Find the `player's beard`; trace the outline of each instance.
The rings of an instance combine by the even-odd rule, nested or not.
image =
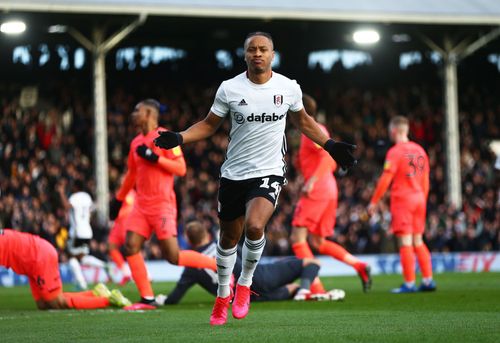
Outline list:
[[[251,64],[249,66],[250,71],[254,74],[263,74],[269,71],[270,67],[269,66],[263,67],[258,66]]]

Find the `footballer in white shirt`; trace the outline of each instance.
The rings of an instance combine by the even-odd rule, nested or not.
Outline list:
[[[65,208],[69,213],[69,222],[70,224],[67,245],[67,250],[70,256],[68,263],[75,279],[78,288],[84,290],[88,288],[87,280],[85,278],[81,266],[83,264],[91,267],[103,269],[107,275],[107,263],[90,254],[89,247],[90,241],[93,236],[92,228],[90,223],[91,219],[91,214],[94,209],[93,201],[89,193],[84,191],[84,184],[82,180],[74,179],[72,187],[72,193],[67,199],[63,183],[56,187]]]
[[[213,104],[207,116],[184,131],[180,132],[164,131],[155,140],[156,145],[165,149],[170,149],[178,145],[197,141],[213,135],[226,118],[231,121],[231,127],[226,159],[221,168],[218,204],[218,214],[220,222],[220,234],[217,250],[218,295],[210,318],[210,325],[222,325],[226,323],[228,309],[232,300],[232,314],[235,319],[242,319],[247,315],[250,305],[250,290],[253,274],[262,254],[265,244],[264,230],[275,209],[281,187],[284,185],[286,168],[284,157],[286,150],[285,128],[288,117],[300,131],[317,144],[325,148],[343,169],[347,169],[356,163],[352,153],[355,146],[341,142],[336,142],[326,136],[311,116],[305,112],[302,102],[302,92],[297,82],[272,71],[271,64],[274,57],[274,44],[270,34],[263,32],[249,33],[244,42],[245,61],[247,65],[247,70],[233,78],[225,81],[220,85]],[[236,258],[237,245],[244,231],[245,237],[242,254],[242,272],[237,282],[234,301],[230,286],[231,277]]]

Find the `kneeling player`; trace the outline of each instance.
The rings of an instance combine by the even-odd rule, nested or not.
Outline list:
[[[311,283],[317,276],[321,265],[318,260],[309,258],[301,260],[293,257],[271,263],[258,265],[255,271],[252,288],[256,295],[252,295],[252,301],[273,301],[293,299],[298,300],[309,300]],[[185,268],[183,273],[175,288],[167,297],[159,295],[156,301],[166,305],[177,304],[191,287],[198,284],[213,295],[217,296],[217,277],[215,272],[209,269]],[[217,244],[211,237],[205,228],[198,222],[191,222],[186,227],[186,233],[187,239],[192,248],[205,255],[215,257]],[[346,296],[343,290],[331,290],[329,300],[341,300]],[[241,273],[241,259],[239,255],[233,273],[233,280],[238,278]],[[300,285],[292,282],[300,278]]]
[[[113,305],[121,307],[130,305],[130,301],[123,296],[119,290],[109,291],[103,283],[96,286],[93,291],[88,291],[73,293],[63,292],[60,275],[57,251],[49,242],[37,236],[8,229],[0,229],[0,265],[11,269],[18,274],[26,275],[29,279],[32,295],[39,309],[92,309],[103,308]]]

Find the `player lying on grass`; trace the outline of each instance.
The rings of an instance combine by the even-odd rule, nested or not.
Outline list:
[[[254,293],[251,300],[258,301],[273,301],[293,299],[298,300],[309,300],[311,295],[310,288],[312,282],[317,276],[321,265],[317,259],[307,258],[302,260],[292,257],[272,263],[257,265],[252,286]],[[217,277],[215,272],[209,269],[185,268],[183,273],[175,288],[167,297],[160,295],[156,298],[158,303],[167,305],[177,304],[191,287],[197,284],[215,296],[217,295]],[[201,223],[194,221],[187,225],[185,231],[188,242],[192,248],[206,255],[215,257],[217,244]],[[334,289],[327,293],[320,300],[342,300],[345,296],[344,291]],[[241,273],[241,258],[238,256],[233,275],[236,280]],[[300,278],[300,284],[292,283]]]
[[[12,269],[15,273],[28,276],[32,294],[38,308],[42,310],[49,309],[92,309],[105,308],[111,305],[122,307],[130,305],[130,301],[122,295],[119,290],[109,291],[105,285],[101,284],[97,285],[93,291],[75,292],[77,293],[63,292],[59,269],[58,254],[54,247],[47,241],[37,236],[8,229],[0,229],[0,265]]]

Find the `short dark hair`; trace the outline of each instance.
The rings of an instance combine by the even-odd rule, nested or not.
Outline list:
[[[154,99],[150,98],[143,100],[140,103],[140,104],[154,108],[159,114],[161,106],[160,102]]]
[[[83,180],[79,178],[76,178],[73,182],[73,186],[76,191],[83,191],[85,189],[85,185]]]
[[[247,41],[251,38],[257,36],[263,36],[269,39],[274,49],[274,43],[271,34],[263,31],[254,31],[256,32],[252,32],[247,35],[244,42],[244,47],[246,48]]]

